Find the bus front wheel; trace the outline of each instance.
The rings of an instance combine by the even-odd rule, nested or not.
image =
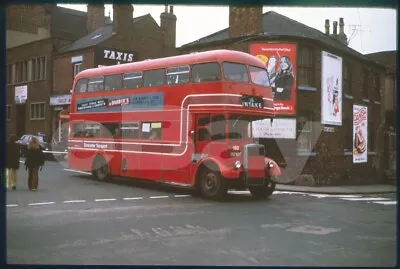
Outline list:
[[[213,199],[217,200],[223,198],[227,191],[227,188],[225,180],[222,177],[217,169],[210,169],[204,168],[200,175],[200,178],[198,187],[199,187],[201,192],[206,198]]]
[[[103,181],[109,179],[110,174],[109,171],[109,167],[105,159],[101,156],[98,156],[94,159],[92,169],[92,174],[95,179]]]
[[[274,192],[276,184],[274,182],[270,181],[269,181],[267,185],[261,186],[254,186],[249,187],[249,191],[251,192],[252,196],[258,199],[266,199]]]

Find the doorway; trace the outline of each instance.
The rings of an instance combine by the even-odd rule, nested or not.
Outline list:
[[[18,138],[25,134],[26,130],[26,105],[24,104],[22,105],[16,105],[16,134]]]

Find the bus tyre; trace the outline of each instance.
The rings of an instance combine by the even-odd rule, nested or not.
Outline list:
[[[215,200],[218,200],[224,197],[227,192],[227,188],[225,180],[222,177],[217,169],[209,169],[205,168],[201,173],[198,187],[199,187],[201,194],[207,198]]]
[[[110,174],[109,173],[109,167],[105,159],[101,156],[97,156],[93,161],[92,172],[93,177],[97,180],[99,180],[103,181],[109,179]]]
[[[252,196],[256,198],[257,199],[266,199],[273,193],[275,189],[276,183],[270,181],[267,185],[261,186],[253,186],[249,187],[249,191],[251,192]]]

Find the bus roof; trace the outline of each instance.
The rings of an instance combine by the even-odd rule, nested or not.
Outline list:
[[[247,53],[230,50],[211,50],[213,51],[197,52],[188,54],[156,59],[152,59],[131,63],[88,69],[81,72],[76,76],[76,79],[100,76],[104,75],[120,73],[125,73],[135,71],[147,70],[177,66],[208,62],[218,62],[227,61],[241,63],[265,68],[265,63],[259,59]]]

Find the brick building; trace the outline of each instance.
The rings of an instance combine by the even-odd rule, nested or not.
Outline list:
[[[383,103],[385,112],[385,124],[383,130],[383,135],[384,147],[382,159],[383,169],[388,179],[396,179],[396,127],[397,91],[396,87],[397,83],[396,74],[396,67],[397,51],[384,51],[370,54],[367,54],[368,57],[377,62],[387,67],[384,83],[384,93],[385,99]]]
[[[161,25],[159,26],[150,14],[138,17],[133,17],[134,9],[131,5],[113,5],[113,22],[106,23],[101,19],[104,13],[104,5],[88,5],[87,26],[89,34],[69,45],[61,49],[54,58],[54,65],[53,94],[51,104],[54,110],[53,119],[53,131],[56,131],[63,119],[60,115],[65,116],[64,112],[69,110],[70,92],[75,74],[85,69],[108,65],[113,65],[143,60],[151,58],[158,58],[176,54],[175,44],[176,40],[176,17],[173,12],[173,7],[168,11],[166,6],[165,11],[161,15]],[[66,101],[66,103],[60,102],[58,100]],[[59,140],[62,139],[56,134]],[[61,129],[58,133],[62,134]]]
[[[52,83],[53,57],[58,50],[86,35],[86,13],[48,4],[42,5],[22,5],[7,5],[6,21],[7,25],[6,32],[6,39],[7,97],[7,135],[14,133],[20,136],[25,133],[45,132],[50,133],[52,128],[50,119],[52,114],[49,104],[49,99],[52,92]],[[108,21],[111,19],[103,16],[103,20]]]
[[[300,173],[304,176],[299,177],[297,182],[308,181],[312,184],[342,184],[358,181],[378,181],[379,175],[375,163],[375,155],[382,150],[382,143],[376,139],[377,133],[383,123],[384,111],[381,105],[385,67],[375,62],[347,46],[347,38],[344,32],[344,21],[340,18],[339,29],[337,21],[333,23],[333,33],[330,32],[330,22],[326,21],[326,32],[324,33],[274,12],[262,13],[262,6],[255,7],[229,7],[229,28],[220,31],[180,47],[180,54],[216,49],[233,49],[254,54],[251,49],[257,47],[265,47],[266,52],[270,46],[279,47],[278,55],[284,53],[287,48],[293,48],[292,57],[294,79],[292,104],[286,114],[278,112],[277,118],[273,122],[285,120],[293,123],[287,129],[287,137],[274,139],[264,137],[260,139],[261,143],[265,144],[269,155],[278,160],[282,167],[286,167],[283,171],[286,176],[297,177]],[[340,121],[333,124],[327,124],[325,119],[320,129],[322,133],[312,125],[306,125],[307,121],[322,123],[325,111],[322,105],[327,90],[323,83],[324,69],[330,68],[322,63],[328,61],[325,57],[339,59],[341,63],[338,67],[342,82],[342,92],[340,100],[341,106],[341,114]],[[353,163],[353,104],[365,106],[368,108],[368,154],[365,158],[367,162],[359,163]],[[306,163],[303,170],[302,163]]]
[[[177,54],[175,46],[176,34],[176,17],[173,12],[172,5],[161,14],[161,26],[149,15],[133,18],[134,11],[132,5],[113,5],[113,20],[104,15],[104,5],[89,4],[86,12],[77,11],[52,5],[16,5],[7,7],[7,87],[7,134],[16,133],[20,135],[27,133],[46,132],[59,140],[63,132],[58,132],[62,117],[66,118],[70,100],[70,92],[74,75],[83,70],[101,65],[108,65],[167,56]]]

